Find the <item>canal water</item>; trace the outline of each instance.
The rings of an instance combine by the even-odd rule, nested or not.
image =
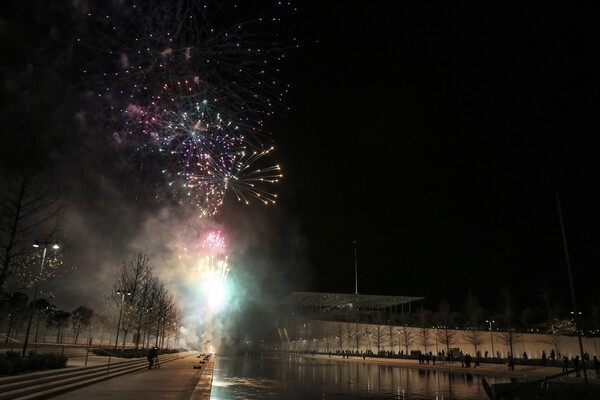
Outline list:
[[[309,399],[330,400],[353,399],[369,400],[374,399],[389,399],[413,400],[429,399],[444,400],[458,399],[465,400],[488,399],[481,385],[481,376],[463,371],[458,368],[453,372],[349,362],[341,362],[330,359],[317,359],[293,355],[281,355],[269,354],[263,356],[239,357],[217,356],[215,365],[211,396],[211,400],[234,400]],[[494,379],[487,376],[489,383],[506,382],[503,378]]]

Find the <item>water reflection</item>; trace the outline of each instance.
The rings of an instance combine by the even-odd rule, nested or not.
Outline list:
[[[258,399],[319,399],[323,400],[342,399],[428,399],[445,400],[456,399],[467,400],[487,398],[481,386],[481,377],[464,371],[459,368],[451,372],[351,362],[340,362],[328,359],[315,359],[292,355],[269,355],[268,356],[244,357],[233,357],[217,356],[215,366],[211,400]],[[493,382],[505,382],[504,378],[496,379],[487,377]]]

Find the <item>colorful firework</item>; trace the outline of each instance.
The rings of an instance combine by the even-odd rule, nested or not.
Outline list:
[[[272,149],[263,150],[254,148],[247,136],[242,135],[242,131],[250,128],[237,121],[225,118],[225,114],[219,112],[219,105],[206,99],[205,93],[197,82],[185,80],[171,85],[163,85],[162,92],[153,98],[149,106],[145,107],[130,105],[125,112],[129,115],[129,130],[132,135],[140,134],[147,139],[142,146],[143,150],[161,155],[165,163],[163,171],[174,191],[175,196],[185,195],[200,211],[200,216],[210,216],[215,214],[223,201],[227,190],[231,188],[238,200],[248,203],[249,197],[254,197],[266,204],[274,203],[276,196],[266,189],[264,185],[275,183],[281,178],[280,166],[257,167],[262,159],[270,153]]]
[[[265,168],[254,168],[260,159],[268,155],[273,149],[273,147],[266,150],[256,151],[249,155],[243,154],[241,159],[236,165],[233,173],[225,177],[225,187],[231,189],[237,197],[237,200],[249,204],[249,198],[253,197],[260,200],[266,205],[271,204],[275,204],[277,195],[264,189],[265,184],[273,184],[278,182],[282,177],[281,169],[279,165],[270,166]]]
[[[271,6],[261,7],[254,4],[250,7],[227,1],[199,2],[195,0],[129,0],[116,7],[99,8],[99,4],[89,3],[86,20],[92,34],[78,40],[86,51],[102,55],[101,60],[87,66],[84,73],[102,86],[95,90],[96,94],[113,102],[112,106],[122,110],[130,103],[142,103],[154,94],[163,82],[174,82],[186,76],[196,76],[210,92],[256,126],[262,125],[262,119],[274,113],[289,88],[276,77],[287,49],[296,47],[294,40],[282,40],[277,32],[283,16],[294,9],[289,3],[276,2]]]
[[[202,283],[208,305],[212,311],[218,311],[218,308],[223,307],[227,296],[227,286],[226,281],[229,273],[228,258],[225,252],[225,240],[220,231],[208,232],[208,234],[202,243],[202,249],[205,254],[199,259],[197,268],[199,273],[199,277]]]
[[[232,191],[238,200],[247,203],[253,197],[266,204],[274,203],[276,198],[266,187],[282,178],[278,167],[261,165],[272,151],[260,142],[265,117],[271,116],[288,88],[276,78],[285,50],[296,46],[282,43],[276,31],[285,10],[293,10],[289,3],[279,2],[258,12],[255,5],[249,6],[226,1],[200,3],[194,0],[126,0],[118,6],[99,10],[98,4],[90,3],[87,18],[91,34],[82,41],[82,48],[102,54],[101,61],[86,68],[85,74],[103,86],[94,92],[110,103],[110,107],[125,116],[125,126],[113,135],[119,143],[128,143],[139,152],[135,157],[142,165],[157,164],[150,171],[160,170],[168,185],[170,196],[180,203],[196,206],[200,216],[213,216],[222,204],[228,190]]]
[[[209,233],[202,243],[202,248],[207,249],[211,254],[215,254],[219,255],[225,253],[225,240],[220,231],[214,231]]]
[[[199,260],[198,266],[198,270],[200,274],[200,279],[204,282],[212,284],[218,282],[223,282],[226,280],[229,273],[229,267],[227,263],[227,257],[222,258],[214,256],[206,256]]]

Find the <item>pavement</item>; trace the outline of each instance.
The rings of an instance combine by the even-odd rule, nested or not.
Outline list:
[[[160,363],[160,368],[139,371],[127,374],[104,381],[54,397],[52,399],[71,400],[92,400],[99,399],[122,400],[142,399],[149,400],[209,400],[214,364],[214,355],[205,363],[200,363],[201,360],[197,358],[195,353],[190,353],[183,358],[172,361]],[[74,363],[68,363],[68,366],[81,366]]]
[[[82,388],[53,398],[64,400],[92,400],[99,399],[122,400],[140,399],[151,400],[209,400],[212,383],[215,356],[211,356],[209,361],[202,364],[195,353],[189,353],[184,357],[174,361],[162,362],[159,369],[145,370],[128,374]],[[415,360],[369,357],[365,359],[358,357],[343,358],[335,355],[303,355],[297,356],[325,359],[338,362],[375,364],[411,368],[438,370],[442,371],[471,373],[480,376],[498,376],[513,377],[520,381],[534,380],[561,374],[563,368],[536,366],[516,365],[514,371],[510,370],[503,364],[481,364],[476,367],[468,368],[461,367],[461,362],[448,363],[420,364]],[[596,378],[595,371],[587,370],[589,384],[600,385],[600,379]],[[578,378],[572,374],[567,377],[562,376],[558,379],[567,382],[583,382],[583,378]],[[89,356],[87,364],[100,362],[102,358],[97,360]],[[78,364],[82,361],[76,359],[68,365]],[[195,369],[194,366],[203,366]]]

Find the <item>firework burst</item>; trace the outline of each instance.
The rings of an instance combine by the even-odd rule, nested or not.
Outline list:
[[[294,11],[288,3],[277,2],[258,11],[228,1],[203,3],[193,0],[168,1],[164,0],[124,1],[121,6],[102,9],[96,4],[90,4],[87,19],[91,34],[84,40],[78,39],[82,46],[93,55],[101,54],[100,61],[86,67],[84,73],[100,85],[95,91],[98,96],[107,98],[122,109],[131,103],[140,103],[155,95],[162,82],[174,82],[186,76],[196,76],[213,95],[236,110],[254,125],[260,126],[264,117],[272,115],[288,89],[277,77],[286,50],[295,46],[293,39],[284,43],[276,32],[286,11]]]
[[[160,94],[154,97],[148,106],[130,105],[127,109],[129,131],[131,135],[141,135],[146,139],[140,147],[145,152],[157,154],[163,159],[166,167],[162,170],[172,188],[172,192],[175,197],[186,198],[199,209],[201,217],[215,215],[223,201],[227,190],[231,188],[238,200],[248,203],[250,197],[254,197],[266,204],[274,203],[276,196],[266,189],[266,185],[276,183],[281,177],[279,166],[258,167],[273,149],[262,150],[251,142],[259,143],[251,133],[246,136],[242,132],[252,129],[242,121],[226,118],[227,112],[221,112],[220,103],[207,100],[206,93],[198,82],[186,80],[163,86]]]
[[[170,196],[180,203],[196,206],[200,216],[211,216],[217,213],[228,191],[232,191],[240,202],[249,203],[249,198],[255,198],[266,204],[273,204],[276,198],[267,187],[282,178],[278,166],[265,164],[272,149],[261,144],[265,116],[272,116],[288,88],[276,78],[285,50],[294,47],[293,42],[283,45],[276,31],[286,10],[294,10],[288,3],[279,2],[258,12],[252,7],[226,2],[213,2],[150,0],[146,1],[126,0],[118,7],[109,6],[101,10],[97,4],[89,4],[86,17],[92,34],[81,40],[81,47],[101,55],[100,61],[87,67],[84,72],[92,81],[102,83],[94,92],[124,117],[124,127],[113,134],[119,143],[129,143],[128,148],[135,148],[140,165],[156,164],[156,168],[148,169],[161,171],[168,185]]]

